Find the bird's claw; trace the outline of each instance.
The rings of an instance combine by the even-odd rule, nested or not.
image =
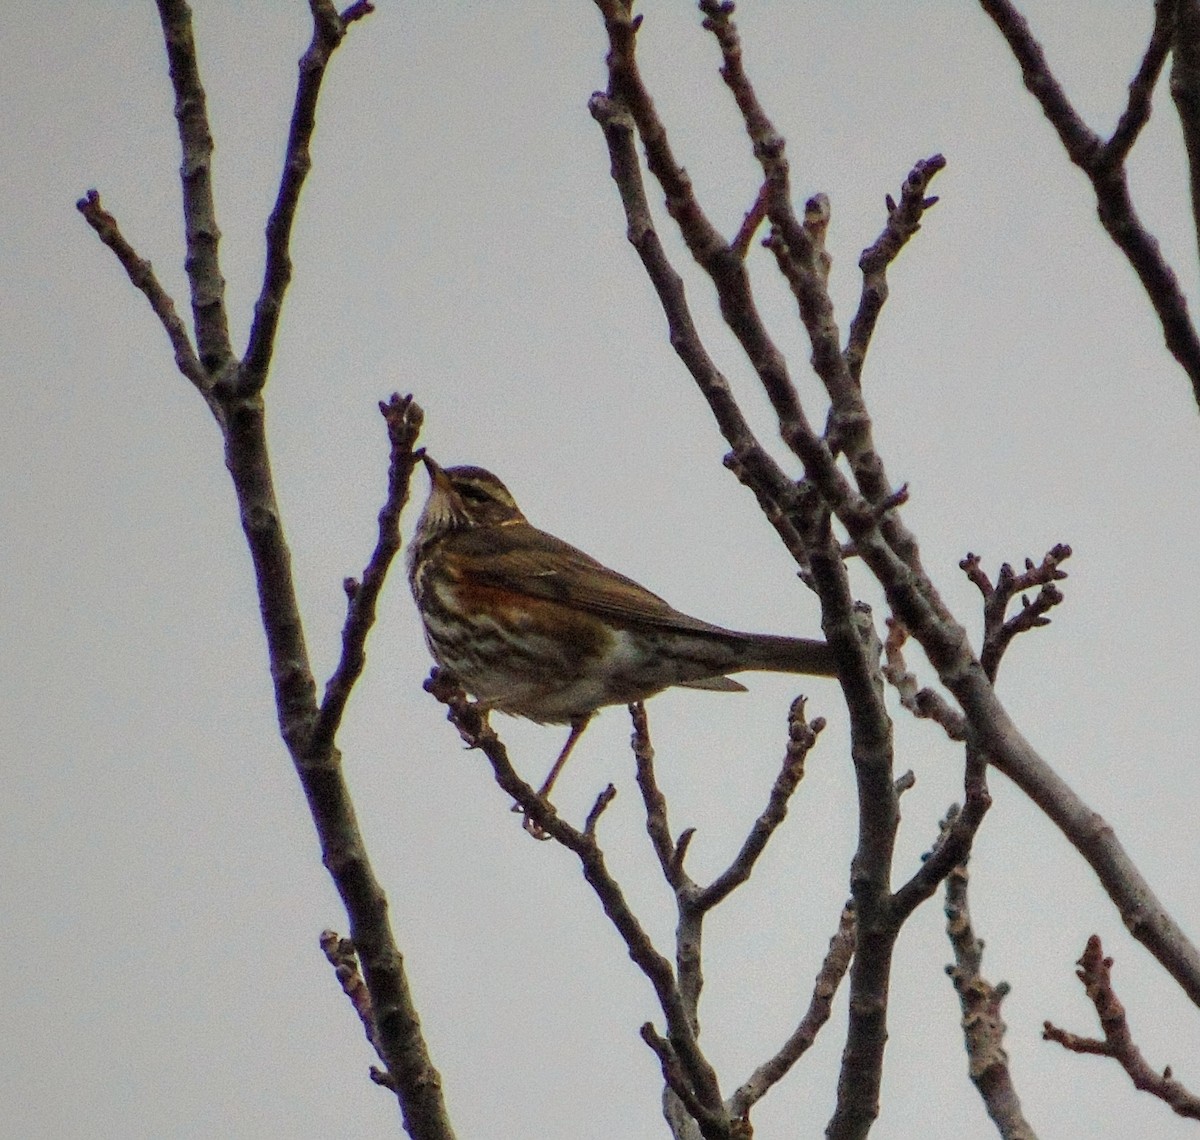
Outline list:
[[[551,838],[550,834],[537,823],[531,816],[529,812],[518,803],[514,803],[510,809],[513,813],[523,813],[522,825],[524,830],[534,838],[540,841],[545,841]]]

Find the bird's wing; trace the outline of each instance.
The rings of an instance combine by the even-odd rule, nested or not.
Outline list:
[[[466,531],[451,538],[459,569],[474,585],[507,591],[547,601],[558,602],[619,622],[635,622],[671,629],[702,633],[725,634],[731,632],[679,612],[658,596],[631,579],[608,568],[579,549],[527,524],[515,524],[490,528],[482,535],[477,531]]]

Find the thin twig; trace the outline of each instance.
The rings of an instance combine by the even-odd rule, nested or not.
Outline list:
[[[356,3],[340,16],[331,0],[309,0],[313,23],[312,41],[299,62],[299,75],[279,189],[267,226],[264,274],[239,379],[239,390],[247,395],[260,390],[265,385],[283,299],[293,271],[288,245],[302,186],[311,168],[310,145],[316,123],[316,108],[321,85],[328,62],[345,35],[348,25],[374,11],[371,3]]]
[[[728,1102],[729,1112],[736,1118],[747,1117],[750,1109],[785,1075],[814,1042],[817,1034],[830,1017],[833,999],[850,965],[855,945],[855,924],[853,907],[848,903],[843,909],[837,930],[831,939],[826,956],[818,973],[808,1009],[793,1032],[775,1055],[758,1067],[734,1093]]]
[[[768,185],[764,182],[760,188],[752,208],[748,211],[738,232],[731,243],[731,250],[740,258],[745,258],[754,235],[766,217],[768,194]]]
[[[844,354],[851,376],[860,384],[864,361],[880,312],[888,296],[887,270],[907,242],[919,229],[923,213],[937,202],[937,197],[926,197],[928,184],[935,174],[945,166],[945,159],[939,154],[916,164],[904,182],[899,205],[888,195],[886,199],[887,221],[878,239],[862,253],[858,264],[863,277],[859,306],[851,322],[848,340]]]
[[[220,234],[215,211],[211,162],[214,147],[206,109],[206,96],[200,77],[189,7],[185,0],[157,0],[168,58],[170,75],[175,95],[175,111],[182,154],[180,171],[186,246],[185,269],[188,277],[198,355],[203,368],[220,385],[228,382],[237,366],[230,340],[225,303],[225,282],[221,272],[218,253]]]
[[[892,911],[897,921],[901,921],[934,894],[943,881],[959,867],[964,866],[969,858],[975,836],[992,804],[986,780],[987,760],[970,742],[966,747],[964,769],[964,802],[961,808],[953,807],[943,822],[937,841],[916,872],[891,896]]]
[[[727,1140],[730,1135],[730,1126],[725,1110],[714,1111],[697,1098],[671,1043],[658,1034],[651,1023],[647,1022],[640,1028],[640,1036],[659,1059],[665,1086],[678,1097],[683,1106],[696,1122],[706,1140]]]
[[[884,644],[885,656],[883,675],[898,693],[902,705],[918,718],[931,720],[942,727],[949,739],[963,742],[967,737],[967,723],[961,712],[953,708],[940,693],[929,687],[920,687],[918,679],[908,668],[903,650],[908,634],[902,624],[893,618],[887,618],[888,634]]]
[[[748,880],[759,857],[786,816],[790,799],[803,779],[807,756],[826,724],[822,717],[807,723],[804,718],[806,697],[800,696],[793,701],[788,714],[789,739],[782,766],[774,782],[765,808],[755,821],[741,848],[729,866],[706,887],[699,891],[694,901],[695,908],[704,911],[712,909]]]
[[[178,369],[206,398],[211,385],[210,379],[195,354],[185,324],[179,316],[172,299],[159,282],[149,261],[141,258],[123,236],[114,217],[102,208],[99,193],[92,188],[76,204],[77,208],[104,244],[111,249],[126,272],[132,284],[142,292],[165,330],[172,347]]]
[[[408,496],[412,472],[420,457],[414,446],[423,421],[423,412],[410,395],[403,397],[393,393],[391,400],[378,404],[387,426],[390,448],[387,495],[378,517],[378,538],[360,582],[349,578],[345,584],[348,602],[347,614],[342,633],[342,653],[337,666],[327,683],[309,749],[321,755],[330,747],[339,727],[351,691],[365,666],[365,642],[375,619],[377,602],[389,568],[400,547],[399,519]]]
[[[1111,136],[1104,145],[1102,161],[1112,164],[1123,163],[1149,119],[1152,108],[1152,97],[1176,33],[1178,0],[1155,0],[1155,19],[1150,38],[1137,72],[1129,85],[1127,103]]]
[[[1050,625],[1049,611],[1065,599],[1055,583],[1067,579],[1067,573],[1058,567],[1073,553],[1067,544],[1058,544],[1047,552],[1039,566],[1026,558],[1024,573],[1017,575],[1008,563],[1003,564],[994,585],[983,570],[978,556],[970,552],[960,563],[960,567],[981,592],[984,602],[984,637],[979,661],[990,681],[995,682],[1000,662],[1011,641],[1021,632]],[[1022,608],[1012,617],[1006,617],[1009,603],[1016,595],[1022,595]],[[1039,592],[1031,603],[1022,592],[1039,587]]]
[[[1155,238],[1143,227],[1130,198],[1124,160],[1150,113],[1150,96],[1174,36],[1176,0],[1156,0],[1155,22],[1151,38],[1129,92],[1128,104],[1112,137],[1107,142],[1085,125],[1051,70],[1039,43],[1011,0],[980,0],[982,9],[993,19],[1021,68],[1024,83],[1039,102],[1047,119],[1056,130],[1071,161],[1086,173],[1093,185],[1100,222],[1131,264],[1159,318],[1167,346],[1191,380],[1196,400],[1200,404],[1200,339],[1190,319],[1186,299]]]
[[[625,104],[604,93],[596,93],[588,106],[603,131],[610,155],[611,171],[626,215],[628,240],[634,247],[656,291],[667,320],[670,341],[712,411],[719,428],[732,449],[725,462],[743,484],[752,489],[766,516],[796,560],[802,580],[811,581],[808,555],[791,519],[801,499],[800,488],[782,469],[757,438],[738,405],[728,381],[704,347],[691,314],[682,278],[670,263],[653,222],[642,178],[636,143],[637,124]],[[609,86],[619,86],[615,78]]]
[[[640,702],[629,706],[633,727],[631,743],[635,759],[637,780],[646,810],[646,822],[647,832],[665,878],[674,891],[690,882],[683,869],[683,858],[691,832],[677,843],[672,841],[667,813],[666,799],[657,783],[654,767],[654,751],[650,737],[648,721],[644,703]]]
[[[972,927],[967,897],[968,871],[965,863],[957,866],[946,879],[946,903],[947,933],[954,950],[956,964],[946,968],[959,997],[970,1077],[1004,1140],[1036,1140],[1036,1135],[1023,1115],[1003,1044],[1006,1027],[1001,1016],[1001,1003],[1010,990],[1007,983],[991,984],[981,975],[983,944],[976,936]]]
[[[370,992],[360,970],[357,953],[351,940],[339,937],[333,930],[324,930],[320,937],[320,946],[326,958],[335,970],[335,975],[361,1022],[367,1039],[386,1066],[386,1060],[380,1047],[375,1025]],[[394,1080],[387,1071],[371,1066],[370,1075],[375,1083],[394,1089]]]
[[[1103,1040],[1082,1037],[1056,1027],[1048,1021],[1044,1023],[1043,1039],[1055,1041],[1072,1052],[1111,1057],[1119,1062],[1137,1088],[1163,1100],[1179,1116],[1200,1120],[1200,1098],[1174,1079],[1170,1066],[1159,1073],[1150,1066],[1133,1039],[1124,1008],[1113,988],[1111,973],[1113,960],[1104,956],[1099,936],[1092,934],[1079,961],[1077,973],[1095,1010],[1104,1034]]]

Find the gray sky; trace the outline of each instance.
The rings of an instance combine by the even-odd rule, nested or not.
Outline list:
[[[20,1136],[393,1136],[394,1101],[365,1080],[370,1052],[316,945],[322,927],[346,928],[276,727],[249,565],[214,423],[173,362],[159,324],[72,206],[92,186],[185,310],[172,98],[153,4],[94,0],[87,4],[12,5],[1,19],[0,349],[7,409],[0,430],[5,589],[0,597],[6,786],[0,805],[0,904],[11,947],[0,965],[0,1118]],[[1049,629],[1021,639],[1005,662],[1000,691],[1024,733],[1109,822],[1182,925],[1195,933],[1199,710],[1195,683],[1200,435],[1193,401],[1129,269],[1099,229],[1085,178],[1069,166],[990,22],[972,3],[745,3],[740,12],[747,66],[788,145],[797,193],[831,196],[835,297],[844,330],[860,285],[855,265],[914,160],[944,152],[938,205],[898,264],[864,379],[890,475],[912,487],[905,513],[943,594],[974,634],[980,603],[956,564],[971,549],[994,569],[1070,541],[1068,596]],[[533,519],[702,617],[740,628],[815,634],[818,611],[751,499],[721,467],[722,440],[665,339],[663,320],[631,248],[587,96],[604,83],[602,25],[589,2],[403,6],[386,1],[350,34],[331,66],[293,245],[295,266],[268,392],[273,459],[314,663],[322,681],[337,658],[344,576],[362,571],[382,496],[387,450],[375,402],[395,389],[417,393],[433,455],[494,468]],[[341,739],[351,785],[460,1137],[660,1137],[657,1065],[635,1032],[657,1010],[566,851],[525,837],[478,755],[468,754],[421,683],[429,664],[402,574],[393,574]],[[995,775],[993,808],[975,850],[972,904],[990,979],[1010,981],[1007,1045],[1028,1116],[1044,1137],[1184,1136],[1185,1126],[1106,1063],[1040,1042],[1042,1020],[1096,1032],[1073,968],[1089,933],[1100,933],[1145,1055],[1200,1090],[1198,1019],[1158,966],[1130,940],[1087,868],[1021,795]],[[847,889],[855,810],[843,712],[833,683],[810,681],[810,712],[830,720],[789,818],[753,881],[710,920],[703,1034],[728,1090],[779,1045],[803,1008]],[[304,3],[196,1],[196,27],[216,144],[216,186],[234,340],[244,345],[307,17]],[[764,802],[782,751],[793,680],[751,676],[749,695],[664,694],[649,709],[674,829],[695,825],[694,874],[719,871]],[[908,924],[898,950],[880,1138],[990,1134],[966,1072],[937,901]],[[655,0],[644,7],[643,65],[675,144],[712,216],[731,233],[756,192],[756,172],[692,6]],[[1099,130],[1112,126],[1150,26],[1150,3],[1023,4],[1077,106]],[[614,868],[664,949],[673,918],[639,821],[626,713],[613,709],[588,730],[555,799],[577,821],[610,778],[621,791],[601,829]],[[1194,299],[1198,280],[1177,135],[1165,86],[1131,169],[1137,204]],[[898,712],[898,769],[913,768],[896,873],[909,874],[960,787],[956,751]],[[754,1112],[758,1136],[817,1135],[829,1115],[845,1013],[842,1003],[811,1054]],[[768,313],[806,400],[822,410],[792,306],[761,250],[752,259]],[[718,320],[705,282],[689,270],[690,299],[764,438],[773,440],[765,402]],[[563,741],[560,730],[499,719],[497,726],[527,776],[538,780]],[[854,585],[879,610],[877,592],[861,570]]]

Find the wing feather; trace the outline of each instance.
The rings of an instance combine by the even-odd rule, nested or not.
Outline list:
[[[543,600],[561,602],[615,621],[644,623],[666,629],[703,633],[724,634],[732,632],[682,613],[657,595],[567,543],[529,525],[516,523],[488,529],[486,535],[470,529],[446,540],[454,544],[458,569],[473,582]]]

